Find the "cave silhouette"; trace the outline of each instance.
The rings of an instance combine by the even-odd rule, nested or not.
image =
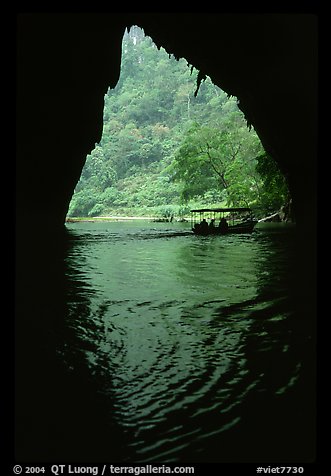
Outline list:
[[[63,225],[70,200],[87,155],[101,138],[102,128],[103,98],[108,88],[116,85],[120,74],[121,44],[125,28],[137,25],[161,47],[178,58],[183,57],[200,71],[200,79],[207,74],[214,83],[229,94],[237,97],[248,123],[253,125],[265,149],[279,164],[282,171],[288,179],[298,224],[308,220],[314,228],[316,216],[317,91],[317,18],[313,15],[287,14],[120,14],[23,14],[18,17],[17,146],[17,185],[16,189],[17,223],[24,228],[35,221],[53,230]]]
[[[297,224],[298,244],[297,268],[302,281],[296,290],[303,321],[314,335],[316,254],[317,186],[317,16],[308,14],[104,13],[22,14],[17,17],[17,137],[16,187],[16,457],[22,461],[34,460],[39,454],[42,461],[67,461],[89,451],[88,441],[79,438],[79,414],[86,409],[74,399],[80,392],[91,392],[85,381],[73,382],[62,376],[62,371],[47,346],[49,324],[65,313],[65,297],[70,287],[63,262],[67,241],[64,224],[70,200],[81,173],[86,157],[100,140],[102,132],[104,95],[109,87],[114,88],[119,78],[122,40],[125,29],[133,25],[141,27],[157,46],[178,58],[183,58],[200,71],[200,80],[207,74],[214,84],[239,99],[239,107],[258,134],[265,149],[278,163],[289,184]],[[56,420],[70,415],[61,415],[61,403],[68,403],[77,410],[71,420],[77,424],[75,429],[54,427]],[[48,439],[38,432],[35,418],[40,423],[50,417]],[[109,449],[99,436],[100,447],[94,457],[102,459]],[[91,432],[100,431],[100,420],[85,423]],[[84,402],[95,402],[95,396],[88,393]],[[306,431],[313,432],[311,420]],[[52,394],[54,398],[49,402],[46,397]]]

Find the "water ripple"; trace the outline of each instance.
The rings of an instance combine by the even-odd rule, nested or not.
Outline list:
[[[295,387],[300,378],[300,347],[293,345],[291,321],[293,314],[286,290],[286,281],[289,277],[287,255],[281,253],[281,245],[263,236],[225,237],[221,240],[210,237],[200,241],[186,231],[175,233],[167,229],[118,228],[109,226],[109,230],[82,232],[76,246],[84,248],[85,263],[76,261],[81,255],[75,249],[72,254],[76,272],[72,277],[78,290],[71,298],[69,326],[74,334],[75,348],[80,348],[86,357],[91,374],[97,379],[101,391],[111,402],[109,411],[127,438],[130,458],[136,461],[175,461],[190,454],[205,455],[216,450],[219,440],[227,448],[234,431],[245,426],[253,414],[263,427],[259,411],[266,399],[280,398]],[[70,362],[72,349],[67,345],[62,352],[65,360]],[[83,282],[85,302],[76,299]],[[91,293],[85,294],[86,287]]]

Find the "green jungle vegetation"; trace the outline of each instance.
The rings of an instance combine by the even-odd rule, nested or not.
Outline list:
[[[85,165],[69,206],[68,217],[124,216],[185,217],[191,208],[229,206],[253,206],[259,216],[276,211],[289,200],[288,188],[284,177],[273,160],[264,150],[258,137],[253,128],[249,128],[235,97],[231,97],[214,85],[208,77],[204,78],[183,59],[178,60],[157,47],[138,27],[132,27],[123,37],[121,75],[115,89],[109,89],[104,99],[103,131],[101,140],[87,157]]]

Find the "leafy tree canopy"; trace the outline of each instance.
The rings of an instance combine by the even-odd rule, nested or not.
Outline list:
[[[235,98],[231,97],[188,65],[184,58],[178,61],[162,49],[158,50],[154,43],[136,26],[123,36],[121,75],[116,87],[107,91],[104,101],[103,134],[100,142],[88,156],[69,208],[68,216],[90,216],[108,214],[165,215],[170,209],[180,214],[190,206],[219,204],[238,205],[254,205],[267,209],[280,207],[288,197],[286,182],[274,161],[265,152],[254,130],[249,130]],[[198,82],[199,90],[195,96]]]

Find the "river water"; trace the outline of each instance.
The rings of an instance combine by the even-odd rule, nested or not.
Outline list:
[[[298,303],[301,295],[295,263],[296,235],[291,227],[258,227],[252,234],[200,237],[192,234],[188,223],[153,223],[139,220],[130,222],[74,223],[66,224],[68,239],[64,260],[63,300],[46,301],[62,319],[53,319],[44,341],[53,366],[52,377],[45,370],[47,384],[39,405],[47,416],[48,431],[40,419],[39,445],[46,458],[76,461],[183,462],[311,461],[314,453],[314,417],[312,364],[314,347],[308,315]],[[22,429],[22,448],[28,438]],[[52,413],[46,400],[51,401]]]

